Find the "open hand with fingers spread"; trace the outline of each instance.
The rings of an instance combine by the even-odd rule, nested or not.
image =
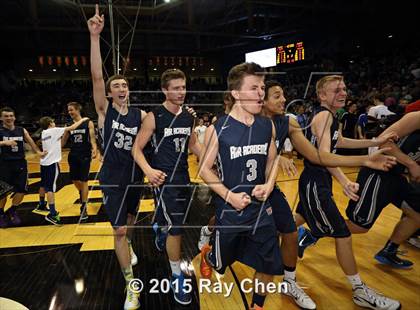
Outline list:
[[[279,164],[285,175],[286,173],[289,177],[296,176],[297,174],[297,170],[292,159],[289,159],[285,157],[281,156],[280,156],[279,160]]]
[[[102,31],[104,27],[104,15],[99,15],[99,6],[100,5],[96,4],[95,11],[95,15],[88,20],[87,25],[88,23],[88,28],[91,35],[99,35]]]
[[[393,156],[384,155],[383,153],[384,153],[390,150],[390,148],[385,148],[378,150],[371,154],[369,157],[368,161],[367,161],[365,166],[369,167],[370,168],[378,170],[387,171],[393,167],[397,162],[395,157]]]

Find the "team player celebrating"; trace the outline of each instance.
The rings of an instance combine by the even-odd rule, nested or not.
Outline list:
[[[21,224],[21,220],[16,210],[22,201],[24,196],[27,191],[27,180],[28,174],[25,156],[24,142],[28,143],[31,147],[33,151],[37,153],[41,157],[45,155],[45,152],[41,152],[37,145],[36,145],[26,129],[15,125],[16,118],[14,110],[8,107],[5,107],[0,110],[0,116],[2,123],[0,130],[0,180],[5,182],[13,186],[14,194],[11,207],[4,213],[4,208],[8,197],[1,198],[0,203],[0,228],[5,228],[10,224],[17,226]]]
[[[186,93],[186,78],[184,73],[177,69],[168,69],[161,76],[161,87],[165,97],[165,101],[151,112],[147,116],[136,139],[133,156],[147,177],[151,185],[155,186],[156,218],[157,224],[155,228],[158,232],[157,237],[168,234],[164,245],[165,238],[156,241],[159,249],[166,248],[172,273],[171,284],[175,300],[182,305],[187,305],[191,303],[191,295],[186,291],[184,277],[180,266],[183,226],[186,220],[188,207],[191,202],[191,192],[188,168],[188,148],[199,158],[202,147],[193,131],[194,125],[194,118],[183,106]],[[151,138],[154,151],[149,162],[145,159],[143,149]]]
[[[90,34],[91,50],[91,69],[95,107],[98,115],[98,126],[103,138],[104,157],[99,177],[100,184],[102,189],[105,209],[114,231],[114,241],[115,251],[124,277],[127,285],[134,278],[132,268],[137,262],[137,258],[132,248],[130,238],[136,215],[141,193],[139,189],[143,179],[142,175],[131,154],[133,144],[141,125],[142,116],[146,113],[128,105],[129,95],[128,81],[124,76],[118,75],[111,76],[105,84],[102,71],[102,61],[100,47],[100,34],[104,27],[104,15],[100,15],[98,5],[96,5],[95,15],[87,21]],[[140,306],[139,299],[139,294],[128,288],[124,305],[124,309],[136,309]],[[110,97],[110,102],[106,97]]]
[[[205,147],[201,160],[201,168],[200,175],[203,179],[217,195],[214,200],[216,207],[216,223],[215,236],[212,240],[212,246],[206,245],[202,248],[200,269],[203,277],[211,277],[211,267],[223,274],[229,265],[238,260],[255,269],[255,279],[267,285],[272,279],[273,275],[282,274],[282,267],[280,253],[277,240],[277,234],[272,217],[272,209],[267,200],[273,188],[278,169],[276,150],[273,138],[274,126],[269,119],[258,116],[262,108],[265,88],[263,70],[260,66],[254,63],[244,63],[231,68],[228,77],[228,88],[235,102],[229,114],[221,117],[206,130]],[[254,290],[251,307],[255,309],[262,309],[267,291]],[[216,158],[218,169],[217,176],[212,168]]]
[[[314,237],[335,237],[337,259],[353,289],[353,300],[357,305],[374,309],[399,309],[401,306],[399,302],[379,294],[362,282],[361,278],[358,272],[352,248],[351,234],[332,197],[332,174],[343,187],[346,194],[353,199],[357,199],[358,184],[348,180],[339,168],[325,168],[305,160],[305,167],[299,180],[299,192],[300,202],[296,211],[306,220]],[[346,87],[342,76],[333,75],[321,78],[316,85],[316,92],[321,104],[320,108],[313,115],[310,126],[307,131],[307,138],[321,151],[334,153],[337,148],[360,148],[381,145],[396,135],[391,134],[385,135],[375,141],[367,140],[355,140],[342,138],[338,130],[338,121],[334,114],[338,109],[344,106],[347,94]]]
[[[80,212],[81,215],[80,220],[87,220],[88,218],[87,208],[88,192],[88,182],[91,159],[96,158],[97,150],[96,138],[95,136],[94,125],[92,121],[88,121],[83,123],[75,130],[65,132],[62,141],[62,145],[65,145],[68,139],[70,138],[70,151],[68,155],[68,160],[71,180],[79,192],[81,205]],[[81,117],[81,112],[82,106],[76,102],[71,102],[67,104],[68,113],[74,122],[80,121]]]

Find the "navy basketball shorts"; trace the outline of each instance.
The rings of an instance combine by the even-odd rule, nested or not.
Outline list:
[[[299,180],[299,194],[300,200],[296,212],[303,216],[311,230],[312,234],[317,237],[327,237],[340,238],[349,237],[351,234],[344,219],[338,209],[337,205],[333,199],[332,188],[332,184],[331,175],[324,173],[312,173],[315,172],[305,168]]]
[[[373,225],[383,209],[391,203],[400,208],[405,206],[412,208],[415,212],[420,212],[420,188],[408,182],[406,178],[402,175],[383,172],[366,168],[361,168],[356,181],[360,185],[358,194],[360,197],[358,201],[350,201],[346,210],[346,213],[350,221],[363,228],[370,229]]]
[[[47,192],[56,192],[57,187],[56,185],[58,177],[60,173],[60,168],[58,163],[56,163],[46,166],[41,165],[41,184],[40,186],[44,188],[46,193]]]
[[[127,219],[128,213],[136,217],[140,202],[143,186],[142,178],[140,178],[138,182],[134,181],[127,184],[120,177],[120,171],[114,171],[103,166],[99,175],[100,185],[103,195],[103,203],[109,220],[114,228],[125,226],[127,223]]]
[[[27,164],[26,160],[18,160],[14,161],[4,161],[0,163],[0,180],[5,182],[12,186],[13,186],[13,192],[18,193],[27,193],[27,181],[28,177]]]
[[[292,233],[297,231],[296,223],[294,219],[289,205],[284,195],[276,185],[268,199],[272,207],[273,216],[274,222],[276,226],[278,232],[283,233]]]
[[[233,232],[230,230],[225,230],[217,224],[211,241],[212,249],[209,255],[209,260],[214,269],[219,273],[224,274],[227,267],[234,263],[235,261],[239,261],[253,268],[258,272],[273,275],[283,275],[283,265],[279,245],[276,227],[273,225],[269,225],[258,227],[254,230],[238,232]]]
[[[81,155],[75,155],[70,153],[68,157],[68,161],[70,174],[70,177],[72,181],[76,181],[87,182],[89,178],[89,174],[91,161],[91,156]]]
[[[167,227],[168,233],[171,235],[181,235],[183,232],[183,228],[187,220],[190,205],[191,207],[193,187],[190,183],[189,174],[179,174],[174,176],[171,180],[154,189],[155,209],[155,221],[162,227]]]

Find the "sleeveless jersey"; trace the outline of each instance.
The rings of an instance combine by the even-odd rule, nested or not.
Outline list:
[[[253,189],[256,185],[265,183],[266,178],[265,173],[270,144],[272,137],[272,122],[268,118],[260,116],[256,116],[253,124],[248,126],[238,121],[229,115],[225,115],[216,121],[214,125],[218,138],[219,150],[217,156],[217,166],[220,180],[229,190],[236,193],[245,192],[250,196]],[[238,226],[234,228],[237,231],[241,231],[253,229],[255,225],[262,226],[272,224],[271,210],[268,210],[269,203],[262,207],[262,203],[252,198],[252,202],[245,208],[239,212],[234,209],[219,196],[216,196],[216,204],[218,207],[216,211],[217,219],[225,226]]]
[[[104,122],[104,126],[100,131],[102,135],[104,155],[103,165],[101,171],[101,182],[105,184],[117,184],[121,185],[138,181],[140,177],[140,170],[133,158],[131,152],[136,136],[141,126],[141,112],[139,109],[128,107],[128,113],[125,115],[120,114],[109,102]]]
[[[276,137],[275,142],[277,150],[277,153],[280,154],[283,147],[285,141],[288,136],[289,124],[289,117],[287,116],[279,115],[275,115],[272,120],[273,121],[276,132]]]
[[[153,148],[152,165],[153,168],[161,170],[168,174],[173,174],[176,172],[188,173],[188,148],[189,140],[193,130],[194,118],[184,108],[180,114],[175,115],[169,111],[162,105],[153,110],[153,112],[155,119],[155,131],[151,140]]]
[[[417,130],[406,136],[400,140],[397,144],[402,152],[408,156],[419,164],[420,164],[420,130]],[[396,164],[391,170],[390,172],[398,174],[402,174],[406,170],[405,166],[399,163]]]
[[[74,130],[70,131],[70,141],[71,145],[70,150],[70,155],[83,157],[86,156],[91,156],[91,146],[89,130],[89,121],[84,121],[78,128]]]
[[[4,127],[0,127],[0,141],[14,140],[18,144],[15,146],[1,146],[0,155],[0,161],[8,161],[23,160],[25,159],[24,142],[24,129],[21,127],[15,126],[14,130],[10,130]]]
[[[326,108],[321,106],[316,110],[309,121],[309,125],[311,123],[314,116],[319,113],[323,111],[328,111],[333,119],[332,123],[330,127],[330,136],[328,137],[326,136],[321,138],[330,139],[330,153],[336,153],[338,139],[339,133],[339,123],[337,118]],[[318,144],[317,137],[311,133],[313,132],[310,125],[305,132],[306,138],[318,149]],[[312,163],[306,159],[304,159],[304,163],[305,167],[313,169],[320,170],[329,174],[326,167],[318,165]]]

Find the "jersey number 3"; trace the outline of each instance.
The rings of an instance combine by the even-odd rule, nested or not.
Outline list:
[[[246,180],[250,182],[254,181],[257,177],[257,161],[254,159],[249,159],[246,163],[246,167],[249,168],[249,172],[246,177],[248,179]]]

